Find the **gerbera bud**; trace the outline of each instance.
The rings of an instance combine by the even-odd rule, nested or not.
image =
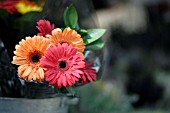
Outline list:
[[[51,24],[50,21],[46,20],[39,20],[37,23],[38,26],[37,27],[36,25],[37,29],[41,32],[37,34],[40,36],[46,36],[47,34],[51,34],[51,31],[55,28],[54,24]]]

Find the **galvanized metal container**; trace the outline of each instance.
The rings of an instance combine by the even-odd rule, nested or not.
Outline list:
[[[76,104],[78,102],[78,98],[71,98],[71,99],[67,97],[59,97],[61,96],[53,98],[37,99],[33,99],[17,98],[4,98],[0,97],[0,113],[68,113],[68,106],[71,104]]]

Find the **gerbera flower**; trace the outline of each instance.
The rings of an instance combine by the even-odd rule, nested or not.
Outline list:
[[[54,24],[51,25],[50,21],[46,20],[39,20],[37,23],[38,26],[36,26],[40,32],[40,33],[37,34],[40,36],[45,36],[47,34],[51,34],[51,31],[55,28]]]
[[[17,1],[15,0],[7,0],[9,1],[4,1],[0,2],[0,8],[2,8],[8,11],[8,13],[13,14],[15,12],[17,12],[17,10],[15,6],[17,3]]]
[[[21,65],[18,68],[18,73],[20,77],[26,80],[32,80],[32,79],[36,81],[40,82],[44,80],[44,70],[41,65],[40,60],[44,55],[44,53],[48,47],[49,47],[50,43],[49,39],[45,38],[41,36],[35,36],[33,37],[26,37],[26,40],[22,39],[20,43],[19,41],[19,45],[16,45],[16,51],[14,51],[14,54],[17,55],[13,57],[13,59],[12,63],[17,65]]]
[[[19,1],[16,5],[16,7],[19,13],[23,14],[33,11],[37,11],[38,12],[42,11],[42,7],[37,5],[36,2],[31,1],[27,0],[19,0]]]
[[[65,43],[70,44],[75,48],[76,48],[79,53],[80,53],[84,52],[85,46],[83,42],[83,38],[82,40],[81,35],[79,35],[76,31],[71,29],[68,27],[69,28],[65,28],[63,32],[62,31],[61,29],[57,28],[52,31],[52,35],[48,35],[47,37],[49,37],[52,43],[56,45],[58,45],[58,43],[62,43],[60,44]]]
[[[92,81],[96,80],[96,70],[91,68],[91,67],[94,63],[93,62],[89,63],[86,61],[85,62],[85,67],[83,69],[83,74],[81,76],[82,79],[80,80],[85,84],[89,82],[93,82]]]
[[[59,42],[58,46],[52,45],[45,53],[45,58],[43,58],[42,57],[41,62],[44,68],[46,68],[47,71],[45,73],[46,81],[50,84],[59,88],[60,88],[63,86],[65,87],[72,86],[74,85],[76,81],[77,81],[82,77],[79,75],[83,74],[83,71],[80,69],[84,68],[85,65],[84,58],[81,56],[82,55],[77,53],[77,49],[72,47],[72,45],[68,45],[67,43],[60,44]]]

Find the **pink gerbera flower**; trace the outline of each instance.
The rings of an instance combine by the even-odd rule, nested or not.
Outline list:
[[[84,72],[81,76],[82,79],[80,80],[85,84],[89,82],[93,82],[91,81],[96,80],[96,70],[91,68],[91,67],[94,63],[93,62],[89,63],[86,61],[85,62],[85,67],[83,68],[83,72]]]
[[[47,34],[51,34],[51,31],[55,28],[54,24],[51,24],[50,21],[46,20],[39,20],[37,23],[38,26],[37,27],[36,25],[37,29],[41,32],[37,34],[40,36],[45,36]]]
[[[77,53],[77,49],[72,47],[72,45],[68,45],[67,43],[60,44],[59,42],[58,46],[51,46],[45,53],[45,58],[42,58],[41,61],[43,67],[47,69],[47,70],[45,73],[45,80],[50,84],[59,88],[60,88],[63,86],[67,87],[72,86],[74,86],[75,82],[79,80],[80,79],[82,74],[83,74],[82,68],[86,67],[85,66],[84,57],[83,59],[82,55]]]
[[[14,14],[12,13],[17,12],[17,10],[15,6],[16,6],[17,2],[16,0],[6,0],[8,1],[4,1],[0,2],[0,8],[2,8],[6,10],[11,14]]]

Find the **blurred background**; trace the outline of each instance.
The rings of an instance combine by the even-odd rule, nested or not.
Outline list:
[[[93,3],[96,10],[97,20],[100,27],[107,29],[107,32],[103,38],[107,43],[104,51],[105,61],[105,69],[102,78],[98,81],[84,86],[77,89],[78,94],[80,97],[80,101],[78,105],[71,108],[69,113],[138,113],[170,113],[170,108],[169,110],[170,102],[170,42],[170,0],[93,0]]]

